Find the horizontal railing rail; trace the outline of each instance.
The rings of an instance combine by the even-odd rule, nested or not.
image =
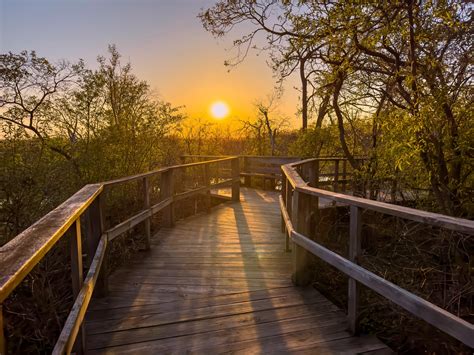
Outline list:
[[[281,182],[282,178],[281,166],[284,165],[304,161],[302,157],[288,156],[266,156],[244,155],[239,155],[241,170],[240,175],[244,180],[244,186],[251,186],[253,178],[269,181],[272,188],[277,187],[277,182]],[[313,178],[314,186],[330,186],[335,191],[346,191],[348,185],[353,179],[352,169],[348,163],[348,159],[344,157],[330,156],[324,156],[316,159],[309,159],[309,161],[317,163],[316,170],[312,170],[317,174]],[[211,159],[222,158],[222,156],[210,155],[181,155],[182,162],[206,159]],[[360,157],[356,157],[355,161],[366,161],[368,158]]]
[[[348,290],[348,316],[349,328],[353,333],[357,333],[358,291],[358,283],[364,285],[418,317],[469,346],[474,348],[474,325],[390,282],[357,264],[361,246],[361,210],[364,209],[427,224],[470,235],[474,235],[474,221],[419,210],[324,190],[309,186],[309,181],[301,176],[301,171],[315,168],[316,158],[302,161],[282,166],[283,186],[280,198],[280,205],[282,216],[282,225],[286,231],[286,239],[287,251],[291,240],[293,244],[293,281],[297,284],[303,283],[303,271],[306,267],[305,253],[309,252],[339,270],[349,277]],[[309,229],[308,217],[312,210],[319,207],[318,198],[322,198],[348,206],[350,211],[349,258],[345,258],[312,240],[308,237]],[[311,177],[311,171],[307,171]]]
[[[233,156],[210,160],[172,166],[144,173],[95,184],[90,184],[85,186],[59,206],[0,248],[0,354],[5,354],[6,342],[3,329],[3,302],[30,272],[65,235],[70,235],[70,248],[72,284],[74,303],[54,349],[53,354],[70,353],[75,345],[77,352],[84,352],[83,320],[93,293],[99,282],[105,292],[106,280],[100,280],[100,270],[105,258],[108,243],[141,223],[145,223],[145,240],[146,248],[150,248],[151,217],[161,211],[163,215],[164,225],[174,225],[174,203],[198,195],[205,195],[206,209],[210,209],[211,190],[231,186],[231,199],[238,202],[240,194],[240,175],[239,158]],[[139,212],[105,231],[103,194],[111,187],[140,180],[143,187],[143,208]],[[204,186],[181,192],[175,191],[173,173],[196,167],[204,167],[203,177]],[[83,275],[83,241],[81,229],[81,216],[86,222],[87,253],[89,260],[89,268],[84,280]],[[160,202],[150,205],[150,178],[160,175]],[[221,179],[217,170],[217,176],[211,176],[211,165],[219,165],[230,162],[230,178]]]

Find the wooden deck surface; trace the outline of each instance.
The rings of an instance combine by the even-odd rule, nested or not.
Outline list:
[[[139,354],[190,353],[308,353],[312,354],[382,352],[387,350],[386,346],[374,337],[353,337],[346,331],[347,325],[345,314],[312,288],[296,288],[291,283],[291,253],[284,253],[284,236],[280,231],[280,216],[277,193],[243,188],[241,192],[241,203],[229,202],[214,208],[210,214],[202,214],[178,222],[174,228],[162,229],[152,240],[152,251],[139,254],[135,260],[115,272],[110,278],[110,297],[93,300],[88,312],[86,326],[88,353],[135,353]]]

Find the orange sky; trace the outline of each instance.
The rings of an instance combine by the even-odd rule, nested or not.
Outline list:
[[[0,46],[1,52],[35,49],[39,55],[55,60],[60,59],[76,60],[82,57],[90,67],[94,67],[97,54],[105,54],[108,44],[114,43],[125,60],[130,60],[137,76],[148,81],[153,89],[159,96],[175,105],[185,105],[188,115],[209,117],[209,107],[212,102],[219,100],[227,102],[231,110],[231,117],[245,118],[253,114],[253,102],[261,100],[271,93],[275,83],[271,70],[266,63],[267,57],[263,52],[258,56],[253,52],[243,63],[229,71],[224,65],[224,61],[232,57],[232,41],[238,34],[231,34],[226,38],[217,40],[204,30],[197,16],[201,8],[207,8],[213,4],[212,0],[55,0],[0,0]],[[281,114],[299,123],[295,116],[298,94],[293,87],[299,84],[296,77],[284,85],[285,91],[277,109]],[[250,29],[244,27],[237,30],[244,31]],[[21,31],[17,25],[22,22]]]

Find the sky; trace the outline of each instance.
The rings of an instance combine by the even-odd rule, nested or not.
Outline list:
[[[208,9],[216,1],[208,0],[0,0],[0,53],[17,52],[24,50],[36,50],[37,54],[53,61],[64,59],[72,61],[82,58],[90,68],[96,67],[96,56],[106,54],[108,44],[115,44],[125,60],[131,62],[134,72],[139,78],[147,81],[156,95],[176,106],[184,105],[186,113],[192,117],[210,117],[210,105],[216,101],[225,101],[230,109],[230,119],[245,119],[255,114],[254,103],[258,100],[264,100],[271,94],[276,82],[271,70],[267,64],[268,56],[263,53],[252,52],[246,60],[230,71],[223,62],[233,57],[232,42],[240,33],[230,33],[225,39],[216,39],[203,28],[197,16],[201,9]],[[297,84],[297,78],[290,78],[284,86],[284,93],[278,104],[277,113],[296,122],[298,94],[294,88]],[[250,25],[245,25],[236,31],[251,29]]]

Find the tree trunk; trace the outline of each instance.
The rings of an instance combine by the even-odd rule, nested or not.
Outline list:
[[[308,98],[307,79],[305,73],[305,65],[306,59],[301,57],[300,62],[300,75],[302,91],[302,129],[303,131],[307,129],[308,113]]]
[[[333,107],[335,111],[337,119],[339,134],[340,141],[345,157],[347,158],[353,169],[358,170],[359,168],[359,163],[355,159],[348,147],[346,142],[344,125],[343,116],[338,103],[338,100],[343,83],[344,79],[344,74],[342,71],[338,70],[337,76],[334,88],[333,99]]]

